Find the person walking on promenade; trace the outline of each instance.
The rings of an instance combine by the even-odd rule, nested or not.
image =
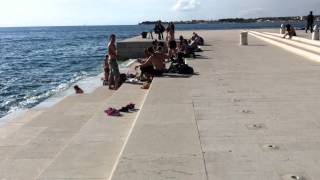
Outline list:
[[[310,29],[310,32],[313,33],[313,29],[314,19],[313,13],[311,10],[310,13],[307,17],[307,21],[306,32],[307,34],[309,29]]]
[[[117,90],[119,87],[120,72],[119,69],[117,61],[117,52],[115,42],[116,42],[116,38],[115,34],[111,34],[110,37],[110,41],[108,45],[108,50],[109,62],[108,60],[109,68],[109,79],[108,77],[109,83],[109,89]],[[112,86],[114,82],[114,86],[112,88]]]

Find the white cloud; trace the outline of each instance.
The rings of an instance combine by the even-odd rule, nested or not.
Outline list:
[[[177,11],[188,11],[196,9],[200,4],[199,0],[177,0],[175,4],[172,8],[172,10]]]
[[[248,9],[240,11],[240,16],[243,17],[247,18],[252,17],[262,17],[264,15],[265,11],[264,9],[260,8],[250,8],[252,9]]]

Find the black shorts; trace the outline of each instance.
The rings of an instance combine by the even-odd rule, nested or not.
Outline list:
[[[140,68],[141,72],[141,75],[146,74],[152,75],[155,76],[161,76],[163,73],[164,72],[160,70],[156,70],[152,67],[154,66],[148,66],[146,67],[142,67]]]
[[[171,40],[170,42],[169,40],[169,49],[176,49],[177,48],[177,44],[175,40]]]

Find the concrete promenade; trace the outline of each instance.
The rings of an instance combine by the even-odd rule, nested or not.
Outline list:
[[[320,106],[320,90],[320,63],[285,50],[253,36],[249,36],[249,46],[239,46],[239,30],[228,30],[226,31],[198,31],[208,45],[203,47],[204,52],[200,53],[201,57],[187,61],[198,74],[189,77],[181,76],[171,76],[155,78],[149,90],[141,90],[139,86],[127,84],[113,94],[104,88],[100,88],[93,93],[82,97],[78,96],[68,98],[47,111],[32,113],[11,123],[11,127],[0,127],[0,179],[86,179],[121,180],[161,180],[166,179],[191,180],[318,180],[320,176]],[[119,118],[108,118],[102,111],[109,106],[119,107],[134,101],[140,110],[132,114],[126,114]],[[189,38],[193,32],[179,32]]]
[[[316,63],[250,36],[249,46],[239,46],[239,31],[199,31],[200,35],[204,36],[209,46],[203,47],[202,58],[188,61],[199,74],[188,78],[161,78],[155,79],[140,116],[123,154],[117,169],[112,179],[117,180],[131,179],[141,180],[168,179],[199,180],[203,179],[218,180],[252,180],[319,179],[320,155],[320,125],[318,108],[320,97],[319,91],[320,64]],[[186,37],[190,36],[192,32],[186,32]]]
[[[110,174],[121,150],[128,137],[128,134],[139,111],[132,113],[127,113],[120,117],[108,117],[103,111],[109,107],[119,108],[131,102],[136,103],[136,107],[140,110],[147,91],[142,91],[138,85],[124,84],[118,92],[109,91],[107,87],[101,87],[92,93],[68,97],[53,107],[40,111],[31,111],[25,116],[12,121],[0,128],[1,135],[0,142],[0,179],[27,179],[41,179],[45,180],[50,179],[106,179]]]

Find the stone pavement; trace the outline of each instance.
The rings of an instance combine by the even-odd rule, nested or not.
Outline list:
[[[202,57],[188,62],[200,74],[187,78],[161,78],[155,79],[142,111],[112,179],[116,180],[133,179],[141,180],[158,179],[172,179],[253,180],[279,180],[292,179],[317,180],[320,175],[320,114],[318,110],[320,99],[319,89],[320,65],[316,63],[250,36],[249,46],[239,46],[239,31],[199,31],[209,46],[203,47]],[[186,37],[191,36],[191,32],[183,32]]]
[[[320,175],[320,110],[320,97],[319,90],[320,64],[250,36],[249,46],[239,46],[239,30],[227,30],[223,31],[198,31],[205,39],[208,46],[204,46],[200,58],[187,60],[197,73],[191,77],[179,76],[170,76],[154,79],[150,91],[145,91],[136,86],[127,84],[114,94],[110,94],[102,87],[90,95],[70,97],[46,111],[31,111],[24,117],[0,127],[0,179],[70,179],[141,180],[173,179],[186,180],[318,180]],[[109,106],[120,107],[132,101],[137,103],[141,111],[118,118],[108,118],[102,111]],[[181,32],[186,37],[191,37],[192,31]]]
[[[138,112],[127,113],[120,117],[108,117],[103,111],[109,107],[119,108],[131,102],[136,103],[136,107],[140,109],[147,91],[141,90],[139,85],[135,85],[125,84],[116,92],[109,91],[107,87],[102,87],[97,89],[93,93],[73,96],[68,97],[53,107],[42,111],[28,112],[26,116],[17,119],[1,127],[3,131],[0,141],[0,179],[41,179],[45,180],[50,179],[106,179],[112,171],[117,160],[131,129]],[[16,126],[19,128],[11,128]]]

